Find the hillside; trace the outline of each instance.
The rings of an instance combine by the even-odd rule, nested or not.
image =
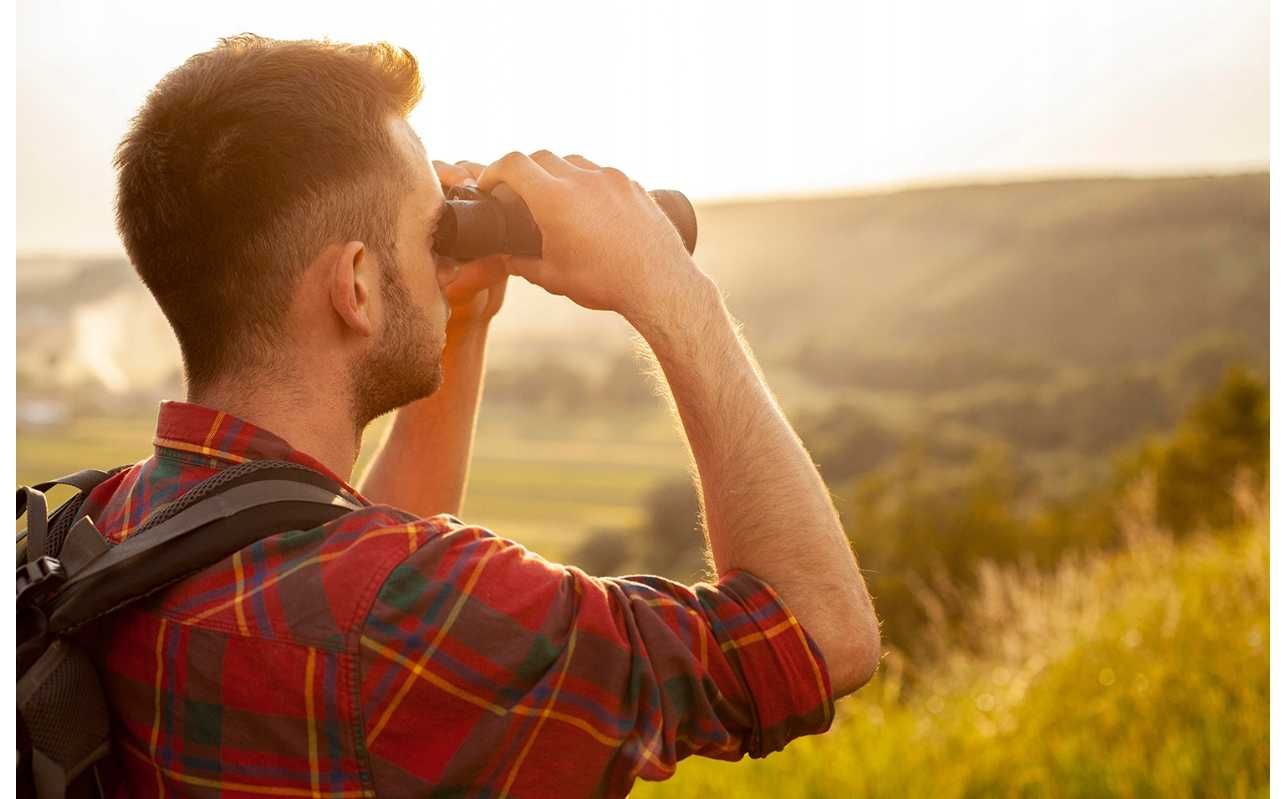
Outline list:
[[[1182,343],[1212,331],[1228,331],[1249,343],[1256,356],[1266,351],[1268,312],[1268,174],[1213,177],[1067,180],[915,189],[895,193],[700,207],[700,264],[719,279],[759,346],[781,353],[808,339],[829,342],[849,351],[999,349],[1010,354],[1086,366],[1129,364],[1168,356]]]
[[[977,352],[983,368],[1025,373],[1030,363],[1044,369],[1025,376],[1040,381],[1047,366],[1119,367],[1166,357],[1211,334],[1266,369],[1268,306],[1268,174],[1238,176],[1067,180],[914,189],[889,193],[700,205],[699,264],[719,281],[764,363],[791,365],[801,352],[853,366],[864,376],[934,357],[924,367],[934,375],[951,362],[966,382],[976,370],[950,356]],[[106,382],[118,394],[122,380],[145,395],[172,388],[178,353],[160,315],[153,310],[130,267],[118,256],[81,261],[35,256],[17,258],[20,391],[38,389],[48,373],[61,385]],[[550,355],[588,372],[628,344],[629,330],[619,317],[587,311],[526,285],[515,285],[495,327],[491,364],[500,367]],[[137,369],[140,345],[151,359],[169,359],[168,368]],[[78,325],[93,324],[94,333],[68,334]]]

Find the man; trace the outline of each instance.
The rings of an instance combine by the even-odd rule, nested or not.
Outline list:
[[[91,496],[88,506],[104,535],[117,543],[135,533],[194,484],[235,463],[261,458],[289,459],[332,475],[363,508],[321,528],[273,535],[124,613],[105,630],[95,649],[113,710],[118,764],[130,796],[618,796],[638,778],[664,779],[691,753],[726,759],[764,755],[831,724],[834,699],[864,685],[878,665],[879,636],[875,613],[824,485],[761,378],[715,286],[686,253],[676,232],[636,183],[583,157],[512,153],[483,169],[431,164],[405,117],[422,94],[415,60],[397,48],[241,37],[191,59],[158,83],[118,149],[118,225],[130,259],[176,331],[183,355],[189,401],[162,404],[153,456],[114,476]],[[719,581],[687,587],[657,577],[597,578],[547,561],[483,528],[458,521],[490,321],[500,309],[509,273],[588,307],[620,313],[646,338],[664,371],[698,468],[707,536]],[[486,191],[502,181],[523,197],[544,234],[542,259],[495,257],[460,265],[433,255],[431,237],[446,185],[472,178]],[[367,422],[400,408],[358,491],[347,485]]]

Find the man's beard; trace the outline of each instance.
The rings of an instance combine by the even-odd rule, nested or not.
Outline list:
[[[354,368],[352,374],[353,414],[359,430],[379,416],[434,393],[440,386],[443,378],[440,353],[432,336],[433,331],[421,310],[411,302],[408,292],[400,276],[399,265],[388,256],[381,271],[381,281],[387,315],[384,333],[371,354]]]

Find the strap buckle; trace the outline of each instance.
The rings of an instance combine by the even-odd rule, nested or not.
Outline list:
[[[17,567],[16,578],[16,586],[17,590],[16,601],[19,606],[25,603],[35,603],[66,581],[67,573],[59,559],[49,556],[43,556]]]

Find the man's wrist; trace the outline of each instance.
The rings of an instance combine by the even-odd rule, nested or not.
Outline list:
[[[461,369],[467,369],[476,362],[484,358],[487,343],[489,326],[488,321],[473,320],[456,324],[452,322],[446,325],[446,340],[443,355],[443,367],[447,372],[454,373]]]
[[[624,316],[645,340],[660,361],[669,357],[683,358],[692,353],[707,333],[708,327],[728,318],[720,291],[711,278],[701,271],[697,270],[682,281],[661,300],[650,303]]]
[[[491,318],[474,317],[458,318],[452,317],[446,324],[446,343],[479,340],[483,340],[487,334],[490,326]]]

